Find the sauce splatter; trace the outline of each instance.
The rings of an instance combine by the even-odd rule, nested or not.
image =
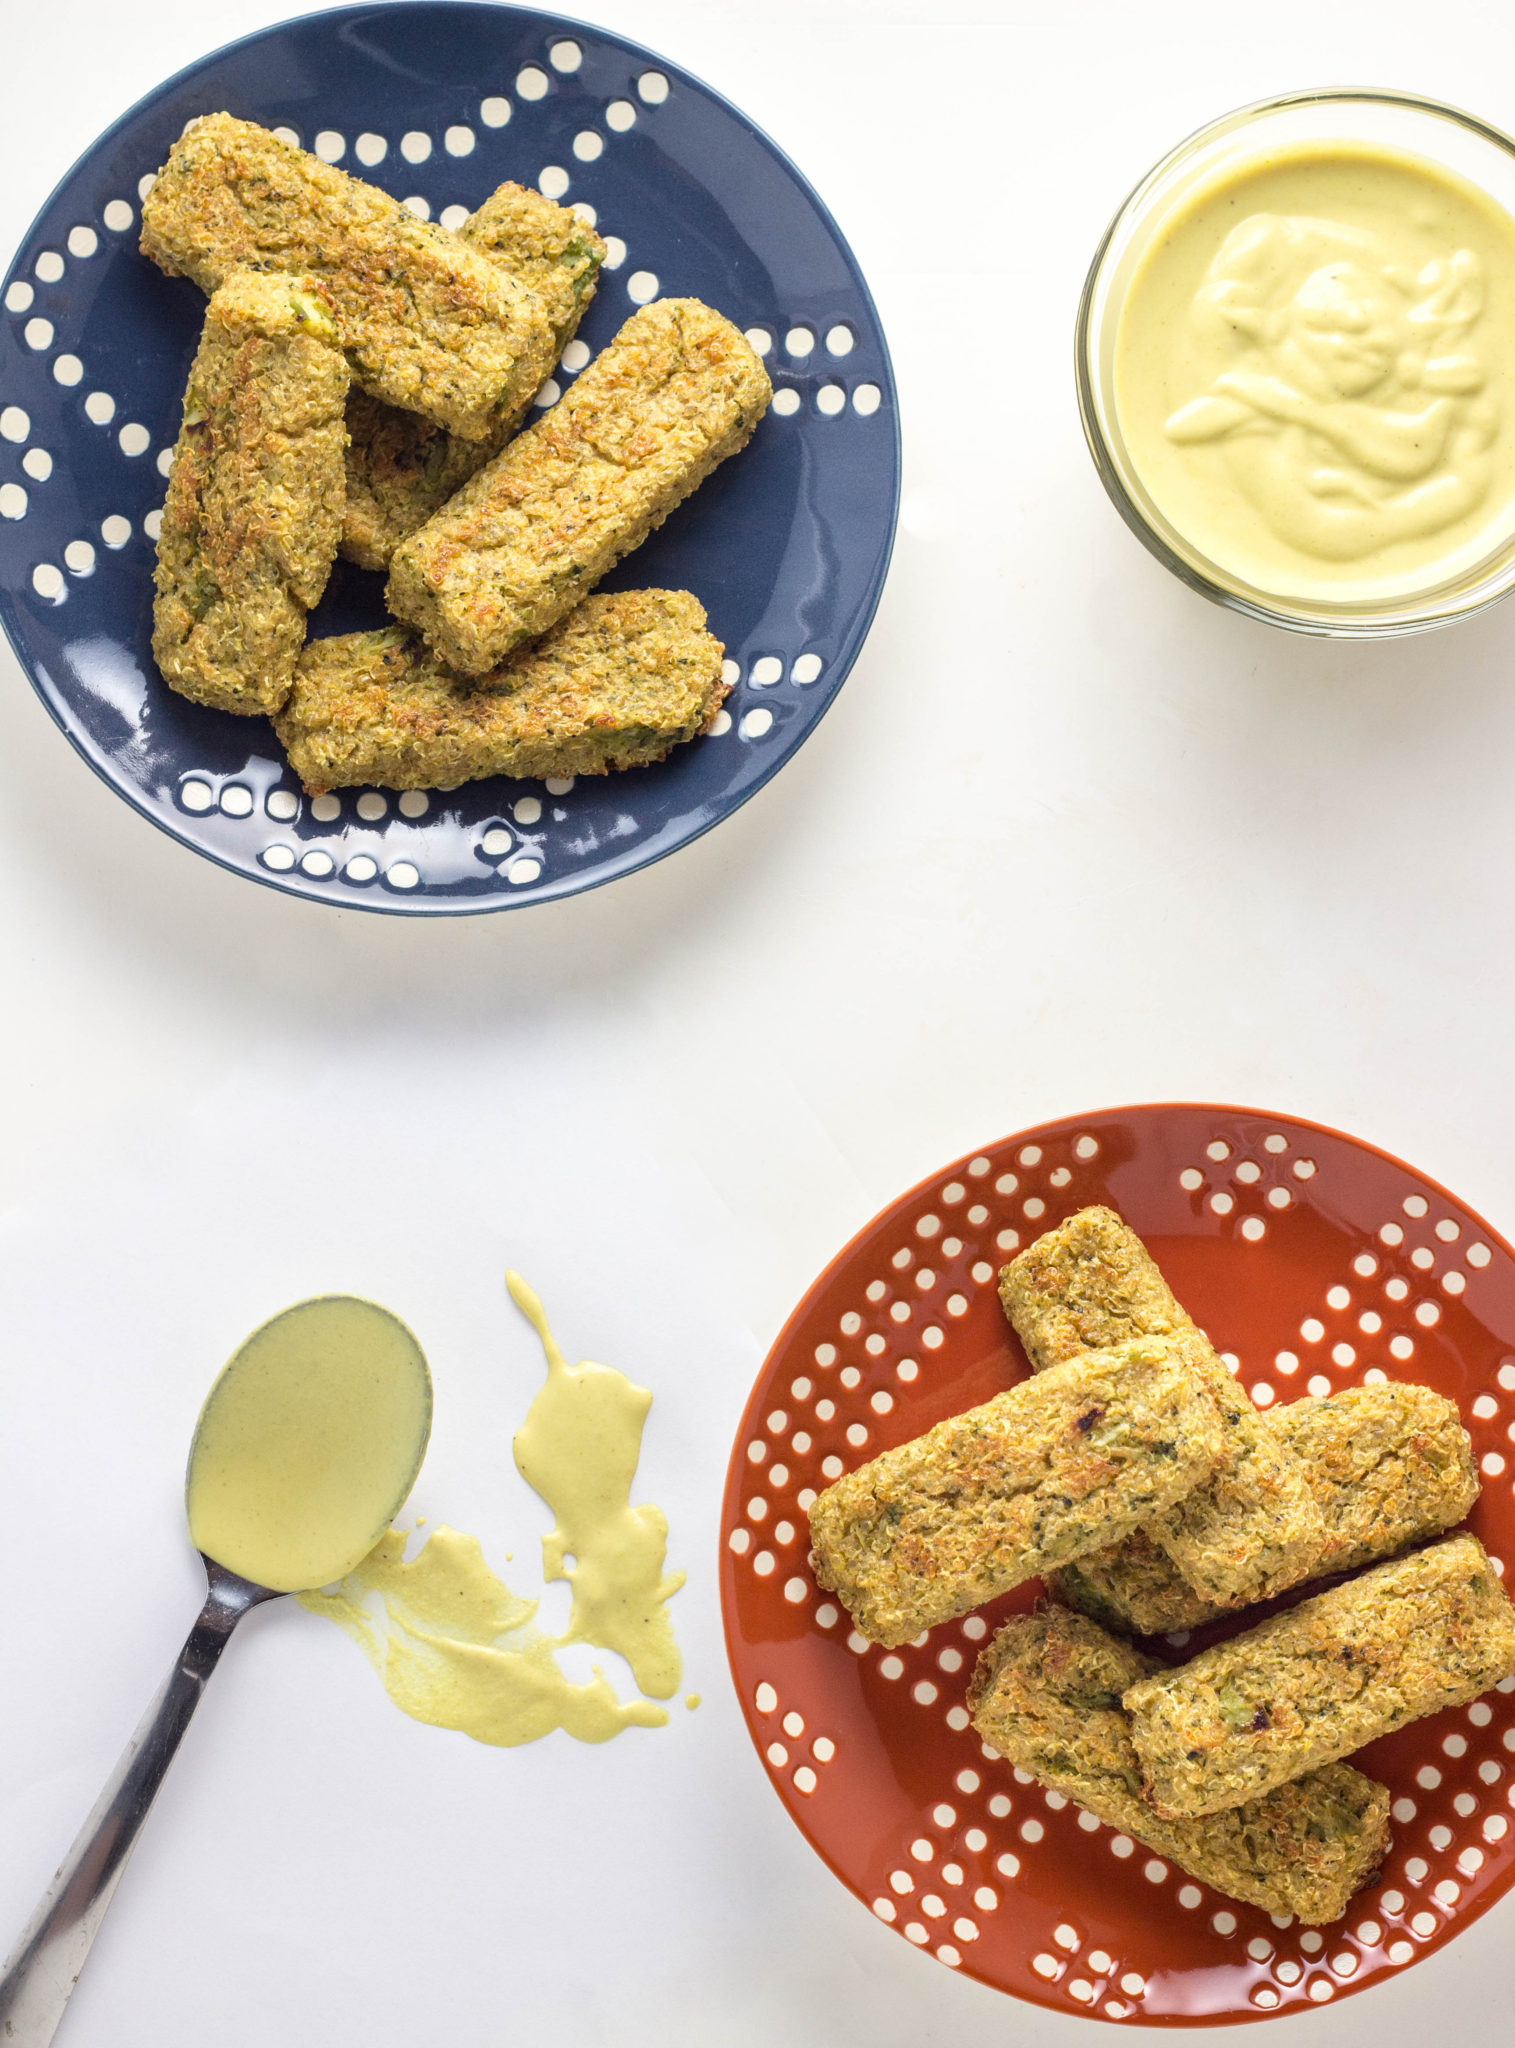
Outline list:
[[[566,1633],[549,1637],[535,1626],[537,1602],[517,1595],[488,1567],[477,1539],[443,1526],[436,1529],[413,1560],[405,1559],[406,1532],[393,1528],[334,1591],[301,1594],[301,1605],[332,1620],[365,1651],[394,1703],[413,1718],[498,1746],[518,1746],[560,1729],[581,1742],[602,1743],[630,1726],[662,1726],[682,1671],[666,1603],[685,1581],[683,1573],[666,1573],[667,1517],[654,1505],[631,1506],[631,1496],[651,1394],[618,1372],[591,1362],[568,1365],[535,1294],[514,1272],[506,1277],[512,1297],[538,1333],[547,1359],[547,1378],[513,1441],[517,1468],[552,1511],[555,1527],[543,1540],[543,1579],[568,1581],[573,1603]],[[564,1672],[555,1653],[573,1642],[610,1649],[624,1657],[644,1697],[622,1700],[598,1668],[589,1682],[577,1683]]]
[[[581,1685],[567,1678],[553,1654],[558,1642],[531,1627],[537,1603],[519,1598],[489,1569],[477,1539],[442,1526],[434,1532],[414,1561],[404,1561],[405,1533],[394,1528],[333,1594],[302,1594],[300,1604],[335,1621],[365,1651],[395,1705],[416,1720],[461,1732],[482,1743],[507,1747],[533,1741],[560,1728],[581,1742],[602,1743],[629,1727],[666,1724],[666,1710],[640,1699],[622,1702],[601,1674]]]
[[[613,1369],[587,1361],[570,1367],[556,1342],[539,1299],[518,1273],[510,1272],[506,1282],[513,1300],[539,1334],[549,1372],[513,1442],[516,1467],[555,1515],[556,1525],[542,1543],[544,1579],[569,1581],[574,1599],[565,1640],[614,1650],[625,1658],[641,1691],[665,1700],[676,1692],[683,1668],[665,1602],[684,1584],[684,1574],[665,1574],[667,1519],[656,1505],[631,1506],[630,1497],[652,1394]]]

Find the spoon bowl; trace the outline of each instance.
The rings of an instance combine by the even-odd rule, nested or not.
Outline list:
[[[203,1406],[192,1443],[186,1478],[186,1513],[196,1548],[242,1578],[281,1592],[305,1591],[333,1583],[353,1569],[383,1535],[411,1490],[429,1439],[433,1394],[425,1357],[407,1325],[375,1303],[336,1294],[302,1301],[268,1320],[244,1341],[220,1375]]]

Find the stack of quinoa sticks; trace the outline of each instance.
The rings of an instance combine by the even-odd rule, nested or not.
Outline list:
[[[593,598],[595,585],[753,432],[772,396],[768,376],[743,334],[698,300],[661,300],[635,313],[556,405],[524,433],[517,430],[591,300],[606,245],[579,215],[513,183],[500,186],[454,234],[255,124],[218,112],[190,121],[144,202],[142,249],[163,270],[195,279],[211,301],[186,395],[159,545],[153,652],[166,679],[180,693],[220,710],[269,716],[307,791],[360,784],[445,789],[476,777],[578,775],[648,763],[711,727],[726,693],[722,648],[691,593],[647,590]],[[362,567],[388,571],[386,599],[397,626],[305,644],[305,625],[339,550]]]
[[[1058,1603],[1008,1622],[982,1652],[967,1695],[977,1733],[1012,1764],[1231,1896],[1316,1924],[1338,1919],[1388,1850],[1389,1792],[1341,1759],[1412,1719],[1470,1700],[1515,1670],[1515,1611],[1481,1545],[1468,1533],[1447,1537],[1479,1494],[1468,1438],[1454,1405],[1421,1385],[1369,1385],[1260,1414],[1177,1300],[1140,1240],[1110,1209],[1090,1208],[1045,1234],[1002,1271],[999,1297],[1033,1368],[1033,1378],[837,1480],[811,1507],[814,1570],[872,1640],[896,1644],[1038,1576]],[[1133,1647],[1128,1636],[1189,1630],[1306,1583],[1357,1572],[1172,1669]]]

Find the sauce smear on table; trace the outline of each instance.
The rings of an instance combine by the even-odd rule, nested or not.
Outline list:
[[[392,1528],[334,1591],[305,1593],[302,1605],[335,1621],[368,1655],[394,1703],[414,1718],[498,1746],[517,1746],[560,1728],[579,1741],[601,1743],[630,1726],[664,1726],[669,1714],[659,1703],[677,1691],[682,1666],[666,1605],[684,1577],[664,1571],[668,1523],[660,1508],[630,1502],[651,1395],[611,1368],[587,1362],[571,1367],[556,1343],[536,1294],[514,1272],[506,1279],[512,1297],[539,1333],[547,1359],[547,1378],[514,1439],[515,1463],[554,1515],[555,1527],[543,1540],[544,1580],[567,1579],[574,1595],[569,1624],[560,1637],[536,1629],[537,1601],[516,1595],[488,1566],[477,1539],[446,1527],[435,1529],[413,1560],[404,1557],[408,1532]],[[598,1645],[624,1657],[644,1698],[622,1699],[599,1669],[582,1684],[563,1671],[557,1653],[571,1644]]]

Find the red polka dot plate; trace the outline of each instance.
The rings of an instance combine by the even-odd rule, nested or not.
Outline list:
[[[1028,1367],[996,1301],[995,1275],[1016,1249],[1081,1206],[1107,1202],[1135,1228],[1260,1407],[1383,1377],[1422,1381],[1459,1403],[1484,1481],[1470,1524],[1502,1570],[1515,1553],[1515,1252],[1475,1214],[1424,1175],[1362,1142],[1297,1119],[1210,1105],[1147,1105],[1051,1124],[1002,1141],[926,1180],[866,1227],[816,1282],[775,1343],[745,1410],[729,1469],[722,1521],[722,1595],[730,1660],[744,1715],[775,1789],[813,1848],[880,1919],[941,1964],[1043,2006],[1129,2026],[1261,2020],[1343,1998],[1397,1973],[1452,1937],[1515,1883],[1515,1683],[1372,1744],[1356,1761],[1392,1789],[1395,1841],[1380,1875],[1333,1928],[1301,1929],[1208,1889],[986,1753],[968,1723],[964,1695],[978,1649],[1002,1619],[1035,1603],[1036,1584],[890,1653],[866,1644],[807,1569],[806,1505],[833,1477],[1024,1377]],[[1170,1657],[1193,1653],[1179,1639],[1155,1646]]]

